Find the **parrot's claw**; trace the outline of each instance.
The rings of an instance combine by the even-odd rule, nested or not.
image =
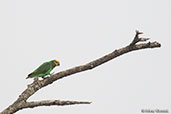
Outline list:
[[[44,79],[49,78],[47,77],[41,77]]]
[[[37,82],[39,80],[38,77],[35,77],[34,80],[34,82]]]

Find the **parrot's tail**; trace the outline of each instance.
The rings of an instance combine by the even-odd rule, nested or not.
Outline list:
[[[32,73],[28,74],[29,75],[25,78],[27,79],[32,77],[31,76],[34,74]]]
[[[31,77],[29,77],[29,76],[25,78],[27,79]]]

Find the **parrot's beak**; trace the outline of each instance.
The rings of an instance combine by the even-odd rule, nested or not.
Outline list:
[[[57,66],[60,66],[60,63],[58,61]]]

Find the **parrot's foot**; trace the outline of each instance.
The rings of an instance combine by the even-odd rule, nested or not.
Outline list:
[[[34,80],[34,82],[37,82],[39,80],[38,77],[35,77]]]
[[[45,79],[49,78],[46,76],[45,78],[45,76],[41,78]]]

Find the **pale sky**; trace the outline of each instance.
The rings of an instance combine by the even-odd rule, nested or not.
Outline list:
[[[25,90],[28,84],[32,83],[33,79],[26,80],[27,75],[44,62],[54,59],[59,59],[61,66],[54,69],[55,73],[75,66],[84,64],[129,44],[132,40],[135,34],[136,29],[144,32],[143,37],[151,37],[150,41],[157,41],[163,44],[161,48],[143,50],[131,52],[91,70],[76,74],[72,76],[64,78],[40,90],[29,99],[29,101],[50,100],[67,100],[90,101],[93,103],[89,105],[78,105],[59,107],[60,106],[42,107],[22,110],[16,113],[19,114],[102,114],[141,114],[141,109],[167,109],[171,112],[171,94],[170,90],[171,84],[171,70],[170,72],[171,59],[170,49],[171,49],[170,41],[171,36],[170,32],[171,28],[171,0],[0,0],[0,64],[1,73],[0,88],[1,92],[0,97],[0,111],[2,111],[16,100],[19,94]]]

